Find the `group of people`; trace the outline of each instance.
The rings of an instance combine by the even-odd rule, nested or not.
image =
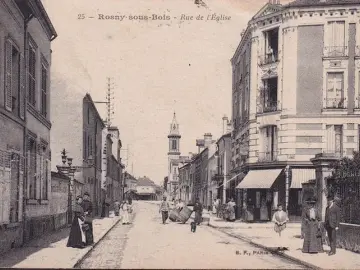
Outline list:
[[[76,197],[76,202],[72,210],[73,214],[73,218],[71,226],[70,233],[67,244],[67,247],[78,248],[83,248],[90,245],[94,244],[93,231],[93,220],[92,216],[93,210],[93,205],[90,199],[90,196],[88,192],[85,192],[83,196],[80,195]],[[132,213],[132,201],[130,197],[126,202],[125,200],[120,204],[117,200],[114,204],[114,211],[116,216],[119,216],[120,210],[121,209],[122,224],[130,224],[130,219],[129,214]]]
[[[67,247],[78,248],[83,248],[94,243],[93,235],[92,216],[93,207],[91,202],[89,193],[85,192],[83,196],[80,195],[76,197],[76,203],[73,207],[73,219],[71,227],[70,233],[67,244]]]
[[[340,218],[340,207],[331,194],[328,198],[328,203],[325,214],[325,221],[321,223],[321,216],[315,206],[317,201],[315,197],[310,198],[307,202],[308,207],[305,210],[303,214],[303,237],[304,239],[302,251],[304,253],[310,253],[314,254],[324,252],[323,247],[323,241],[325,237],[325,231],[327,232],[330,248],[329,256],[336,254],[336,235],[339,228]],[[286,225],[289,220],[287,213],[282,209],[282,205],[279,203],[277,212],[274,213],[272,220],[275,224],[274,228],[275,232],[279,234],[279,241],[280,245],[279,249],[287,249],[283,244],[281,236],[282,231],[286,228]]]
[[[114,208],[115,216],[120,216],[121,213],[121,220],[123,225],[127,225],[130,224],[130,215],[132,212],[133,211],[132,206],[132,200],[130,196],[128,199],[129,200],[123,200],[122,204],[118,201],[117,200],[114,204]]]
[[[169,216],[169,212],[171,208],[170,203],[168,202],[166,197],[164,196],[162,201],[161,201],[159,209],[159,213],[161,213],[162,217],[162,223],[165,224]],[[200,202],[199,198],[197,198],[194,205],[193,210],[195,213],[195,218],[194,222],[198,225],[200,225],[202,220],[202,216],[203,208],[202,204]],[[183,202],[180,198],[176,204],[175,203],[175,198],[174,200],[173,198],[172,203],[176,209],[180,212],[185,206],[184,202]]]
[[[234,222],[236,218],[235,210],[236,208],[236,204],[233,198],[231,198],[226,204],[224,219],[231,222]],[[215,199],[214,199],[212,207],[212,213],[218,217],[219,217],[220,213],[221,204],[219,198]]]

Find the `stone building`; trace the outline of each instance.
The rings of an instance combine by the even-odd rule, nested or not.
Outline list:
[[[51,41],[55,39],[57,34],[40,0],[32,1],[17,1],[7,0],[0,2],[0,78],[3,83],[0,86],[0,223],[1,228],[0,235],[0,253],[14,247],[20,246],[29,236],[32,232],[28,225],[30,221],[41,215],[50,216],[48,204],[50,188],[50,131],[51,127],[50,116],[50,89]]]
[[[339,157],[352,155],[353,151],[359,149],[359,81],[360,67],[358,61],[360,40],[356,32],[359,27],[358,11],[360,3],[356,1],[303,1],[297,0],[285,5],[268,3],[250,20],[231,61],[233,69],[232,114],[234,129],[232,136],[232,167],[234,175],[243,172],[248,173],[237,187],[244,192],[241,206],[244,210],[246,220],[268,220],[278,203],[284,204],[292,219],[300,218],[301,212],[301,184],[315,177],[315,171],[310,159],[319,153],[333,153]]]

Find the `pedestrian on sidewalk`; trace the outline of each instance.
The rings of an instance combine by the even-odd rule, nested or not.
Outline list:
[[[120,205],[121,205],[119,201],[117,199],[114,204],[114,208],[115,216],[119,216],[120,210]]]
[[[193,210],[194,208],[195,216],[195,223],[198,225],[200,225],[202,221],[202,217],[203,207],[201,203],[200,202],[199,198],[196,198],[196,200]]]
[[[220,204],[220,200],[218,197],[216,200],[216,215],[218,218],[220,214],[221,202]]]
[[[163,224],[166,224],[166,220],[167,220],[170,207],[169,203],[166,201],[166,197],[163,197],[163,201],[160,203],[159,214],[161,211],[162,216],[162,220]]]
[[[217,201],[215,198],[213,201],[212,210],[212,214],[215,215],[217,214],[217,210],[218,204],[217,206]]]
[[[86,241],[86,245],[91,245],[94,243],[93,232],[93,220],[92,216],[93,208],[92,202],[90,200],[90,196],[88,192],[85,192],[83,198],[82,206],[84,210],[84,214],[85,218],[84,223],[87,224],[88,227],[86,231],[85,230]]]
[[[311,253],[315,254],[316,253],[323,252],[322,237],[322,231],[321,227],[320,216],[315,206],[317,199],[314,197],[308,200],[307,203],[309,206],[309,208],[305,210],[304,217],[304,239],[302,251],[304,253]]]
[[[330,256],[336,254],[336,235],[339,228],[340,220],[340,207],[334,202],[334,198],[331,194],[328,197],[328,205],[326,209],[325,216],[325,228],[327,231],[331,249],[328,255]]]
[[[78,248],[84,248],[86,243],[86,238],[84,230],[85,225],[84,221],[85,219],[84,210],[82,206],[82,195],[81,197],[80,195],[76,197],[76,202],[74,206],[73,207],[73,219],[67,244],[67,247]]]
[[[275,223],[274,228],[275,232],[279,234],[279,241],[280,245],[279,245],[278,249],[284,250],[285,249],[286,250],[287,248],[283,246],[283,240],[281,236],[282,231],[284,231],[286,227],[286,225],[289,220],[287,213],[285,211],[284,212],[281,204],[278,204],[278,209],[274,214],[272,220]]]
[[[129,217],[129,206],[126,200],[124,200],[122,204],[122,208],[121,206],[122,212],[122,223],[123,225],[127,225],[130,224]]]
[[[227,220],[231,222],[234,222],[236,218],[235,217],[235,207],[236,205],[233,198],[231,198],[227,205],[228,213],[229,213],[228,218]]]

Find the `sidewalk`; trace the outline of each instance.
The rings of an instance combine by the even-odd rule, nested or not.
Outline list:
[[[106,235],[109,230],[117,224],[120,218],[111,213],[109,218],[94,219],[93,224],[94,237],[95,245],[87,247],[83,249],[70,248],[66,247],[69,234],[70,228],[65,228],[50,234],[45,235],[39,239],[35,239],[24,245],[23,247],[12,250],[0,256],[0,268],[72,268]]]
[[[280,255],[295,261],[301,262],[311,268],[330,269],[360,269],[360,254],[338,248],[335,256],[328,256],[327,253],[330,249],[328,245],[324,245],[325,253],[313,254],[302,253],[302,249],[303,241],[300,237],[300,230],[301,225],[296,223],[290,223],[282,235],[283,241],[290,250],[282,252],[276,252]],[[227,222],[217,218],[211,217],[209,226],[220,230],[230,235],[238,238],[273,252],[278,245],[279,239],[278,235],[273,231],[274,225],[271,223],[254,223],[232,222]]]

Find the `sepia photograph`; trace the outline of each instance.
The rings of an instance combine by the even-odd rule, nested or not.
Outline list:
[[[0,0],[0,268],[45,269],[360,269],[360,0],[31,0]]]

